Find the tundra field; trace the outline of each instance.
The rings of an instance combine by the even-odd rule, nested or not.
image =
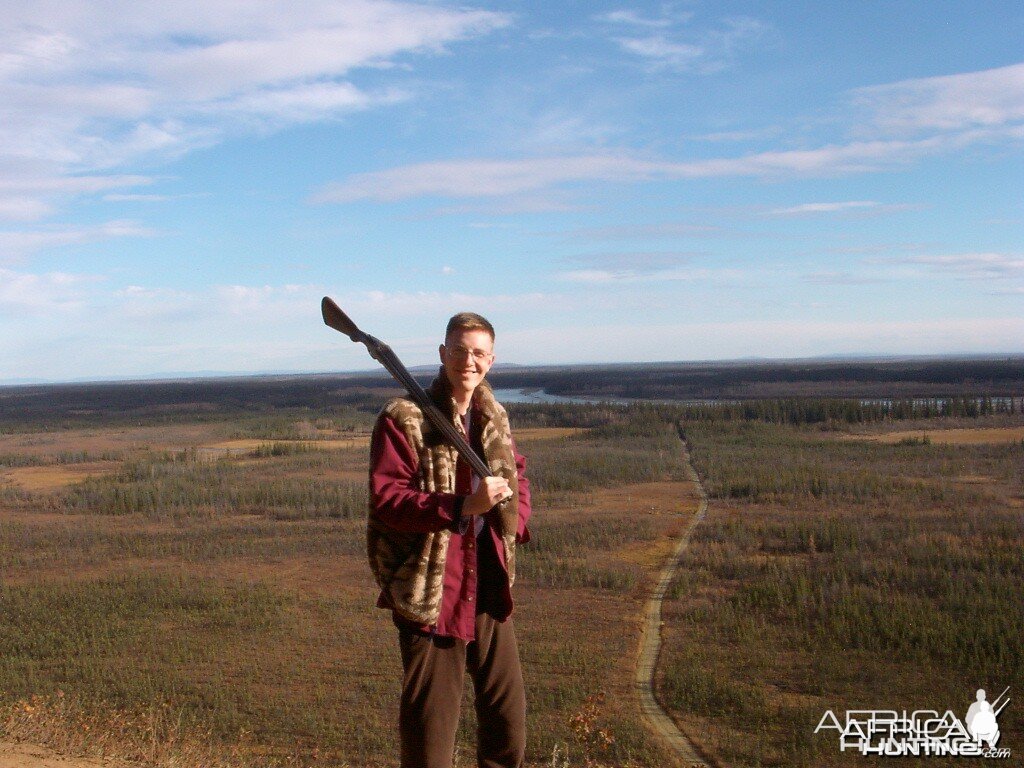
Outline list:
[[[642,720],[633,683],[643,605],[658,572],[698,507],[682,438],[711,500],[706,518],[697,525],[663,606],[663,645],[656,676],[657,698],[715,766],[862,766],[887,761],[839,751],[835,732],[812,733],[826,710],[929,708],[964,716],[976,690],[1021,692],[1024,589],[1024,415],[1001,389],[994,404],[982,396],[931,403],[787,399],[713,405],[513,405],[509,411],[534,489],[533,541],[520,554],[516,617],[529,700],[530,765],[676,765]],[[44,744],[66,754],[113,755],[144,766],[384,766],[398,763],[394,733],[400,664],[391,621],[378,609],[364,551],[368,430],[388,388],[333,383],[329,398],[253,386],[242,396],[203,397],[202,384],[154,403],[145,392],[132,407],[113,407],[122,391],[81,388],[52,408],[20,388],[0,392],[0,741]],[[1001,741],[1016,765],[1024,754],[1020,707],[1014,699],[1000,717]],[[467,690],[456,763],[473,765],[471,693]]]

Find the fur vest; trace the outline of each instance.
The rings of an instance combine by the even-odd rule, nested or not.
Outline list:
[[[397,532],[376,518],[371,503],[367,533],[367,554],[375,579],[399,614],[415,622],[432,625],[440,616],[447,549],[451,533],[448,529],[427,533]],[[499,535],[503,544],[504,558],[510,586],[515,581],[515,549],[519,509],[518,475],[508,418],[503,406],[496,401],[488,384],[482,381],[474,393],[474,419],[478,419],[484,458],[493,475],[505,478],[513,492],[512,497],[498,505]],[[457,452],[425,418],[420,407],[408,398],[395,398],[387,403],[382,413],[392,418],[405,435],[418,458],[418,483],[421,491],[455,493]],[[461,432],[462,426],[443,366],[427,393]],[[494,512],[488,517],[494,523]]]

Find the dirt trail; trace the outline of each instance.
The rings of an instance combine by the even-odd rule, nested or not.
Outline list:
[[[643,713],[653,729],[688,768],[708,768],[717,763],[704,756],[696,745],[679,728],[654,697],[654,679],[661,646],[661,607],[666,592],[676,573],[680,559],[687,549],[692,531],[705,515],[708,503],[706,493],[693,466],[684,439],[683,447],[687,473],[699,497],[698,509],[682,534],[674,552],[667,558],[651,596],[646,604],[644,612],[644,625],[637,665],[635,681]]]

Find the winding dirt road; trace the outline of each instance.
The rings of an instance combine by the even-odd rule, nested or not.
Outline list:
[[[637,664],[635,682],[643,713],[655,732],[688,768],[709,768],[718,764],[702,754],[698,747],[681,730],[654,697],[654,679],[661,646],[661,630],[662,626],[661,609],[665,594],[677,571],[681,557],[687,549],[692,531],[705,516],[708,504],[706,493],[692,464],[686,444],[683,439],[683,448],[687,474],[699,497],[698,509],[682,534],[675,550],[666,560],[654,589],[645,607],[645,618]]]

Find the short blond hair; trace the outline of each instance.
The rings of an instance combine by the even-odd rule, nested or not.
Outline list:
[[[492,324],[485,318],[478,314],[470,312],[461,312],[451,317],[448,322],[446,329],[445,336],[446,341],[454,331],[483,330],[489,334],[493,342],[495,339],[495,332]]]

